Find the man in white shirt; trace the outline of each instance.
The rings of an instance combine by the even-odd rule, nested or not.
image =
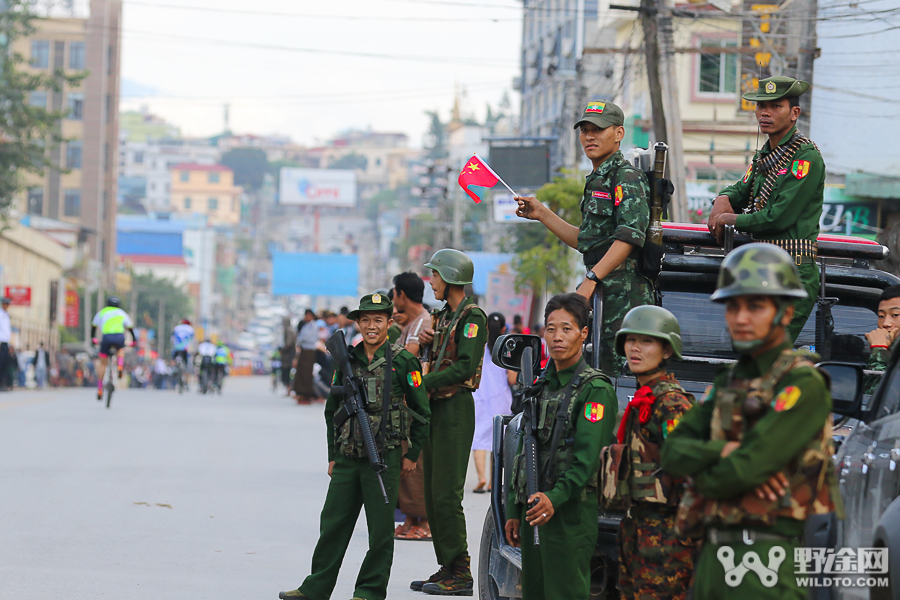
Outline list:
[[[12,382],[10,378],[10,360],[9,346],[11,339],[11,323],[8,309],[12,300],[8,297],[3,297],[0,301],[0,391],[8,391],[12,386]]]

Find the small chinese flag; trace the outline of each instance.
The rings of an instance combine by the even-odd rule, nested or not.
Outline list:
[[[459,185],[463,188],[476,204],[481,202],[485,192],[501,181],[500,177],[476,154],[466,163],[459,176],[458,181]]]

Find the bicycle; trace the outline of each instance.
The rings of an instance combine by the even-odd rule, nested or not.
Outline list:
[[[279,385],[281,381],[281,372],[282,366],[280,362],[272,361],[272,393],[278,393]]]
[[[106,398],[106,408],[110,408],[111,400],[113,393],[115,390],[115,384],[118,377],[119,370],[117,360],[118,352],[122,349],[112,346],[110,355],[108,357],[105,377],[106,381],[104,385],[104,390]]]
[[[177,389],[179,394],[182,394],[187,386],[185,379],[185,362],[180,354],[176,356],[175,363],[175,386]]]

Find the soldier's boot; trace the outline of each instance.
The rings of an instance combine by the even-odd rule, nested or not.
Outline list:
[[[288,600],[292,599],[297,600],[309,600],[308,597],[301,593],[299,589],[284,592],[280,592],[278,597],[282,600]]]
[[[418,580],[411,582],[410,589],[414,591],[423,591],[423,587],[425,584],[434,583],[442,580],[449,574],[449,570],[445,566],[440,566],[439,570],[433,574],[426,580]]]
[[[437,582],[427,583],[423,586],[422,591],[430,595],[438,595],[473,596],[473,579],[470,567],[470,558],[467,553],[455,560],[452,564],[446,577]]]

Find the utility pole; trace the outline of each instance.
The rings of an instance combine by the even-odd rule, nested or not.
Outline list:
[[[816,31],[818,4],[817,0],[797,0],[792,7],[795,12],[789,18],[787,29],[789,33],[786,43],[786,54],[796,56],[796,63],[795,78],[813,84],[813,63],[818,54]],[[800,97],[801,113],[797,124],[802,133],[808,135],[810,131],[810,125],[812,93],[807,93]]]
[[[157,331],[157,352],[160,357],[164,356],[164,329],[165,307],[165,300],[160,298]]]
[[[670,218],[676,222],[688,222],[683,143],[683,132],[678,93],[673,37],[672,8],[668,6],[660,6],[657,15],[659,50],[659,62],[658,66],[665,118],[666,142],[669,147],[668,164],[669,162],[668,176],[674,186],[674,192],[670,207]],[[655,0],[661,4],[662,0]]]
[[[659,66],[660,53],[658,43],[658,29],[656,19],[657,9],[656,4],[658,0],[640,0],[640,18],[642,27],[648,80],[648,85],[651,103],[652,121],[655,140],[668,143],[665,111],[663,106],[662,89]]]

